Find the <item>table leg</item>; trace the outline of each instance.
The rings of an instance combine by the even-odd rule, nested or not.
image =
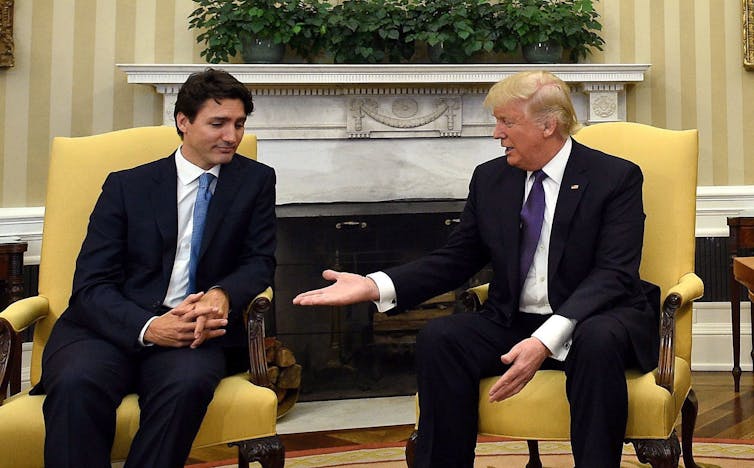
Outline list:
[[[732,335],[733,355],[733,366],[732,373],[734,381],[734,391],[739,393],[740,387],[740,379],[742,371],[740,365],[740,292],[739,294],[740,286],[733,275],[732,262],[731,260],[730,273],[730,286],[731,308]]]

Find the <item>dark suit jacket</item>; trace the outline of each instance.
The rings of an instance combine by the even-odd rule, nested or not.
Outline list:
[[[47,347],[59,347],[83,334],[93,332],[127,350],[139,351],[138,335],[148,319],[163,312],[162,303],[166,294],[176,251],[177,235],[177,172],[173,155],[135,168],[109,174],[91,216],[86,237],[77,260],[69,306],[56,325],[67,331],[59,330]],[[217,339],[224,346],[244,346],[246,342],[240,313],[254,296],[272,284],[275,265],[275,173],[270,167],[236,154],[230,163],[222,166],[207,215],[196,279],[199,291],[218,285],[228,293],[231,307],[226,335]]]
[[[548,297],[554,313],[580,322],[595,314],[614,314],[628,330],[641,368],[646,371],[656,368],[659,342],[659,302],[656,287],[651,288],[655,299],[650,306],[638,273],[643,240],[644,216],[642,201],[642,175],[639,167],[632,163],[589,148],[575,141],[564,174],[553,219],[548,262]],[[482,313],[506,325],[510,325],[514,314],[519,311],[519,227],[526,172],[508,165],[505,156],[480,165],[475,171],[470,184],[470,192],[459,224],[444,247],[412,263],[386,270],[396,286],[398,307],[411,306],[443,292],[456,288],[490,262],[494,275]]]

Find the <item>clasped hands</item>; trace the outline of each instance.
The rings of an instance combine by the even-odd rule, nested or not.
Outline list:
[[[155,319],[149,325],[144,336],[144,340],[159,346],[170,347],[187,347],[196,348],[207,340],[219,337],[226,333],[225,327],[228,321],[229,302],[224,290],[215,288],[208,291],[188,295],[179,305]]]

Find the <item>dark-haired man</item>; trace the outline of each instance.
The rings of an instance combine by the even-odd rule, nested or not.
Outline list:
[[[44,351],[41,384],[33,392],[47,394],[43,407],[46,427],[45,460],[46,467],[109,467],[115,428],[115,412],[125,394],[138,393],[142,419],[126,461],[126,467],[183,467],[217,384],[225,375],[242,370],[245,340],[240,311],[252,298],[272,283],[275,261],[274,170],[235,153],[243,135],[246,118],[254,108],[249,90],[225,71],[210,69],[190,76],[178,93],[174,114],[182,145],[170,156],[141,166],[108,175],[95,206],[77,263],[69,306],[55,325]]]

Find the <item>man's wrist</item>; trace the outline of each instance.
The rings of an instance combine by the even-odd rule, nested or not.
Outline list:
[[[155,316],[147,320],[140,333],[138,339],[140,345],[146,347],[155,345],[153,343],[149,342],[146,338],[147,331],[151,323],[159,317]]]
[[[393,308],[397,305],[397,301],[395,287],[392,281],[388,275],[381,271],[379,271],[365,275],[376,285],[378,292],[378,300],[372,302],[376,305],[379,312],[384,312]]]

